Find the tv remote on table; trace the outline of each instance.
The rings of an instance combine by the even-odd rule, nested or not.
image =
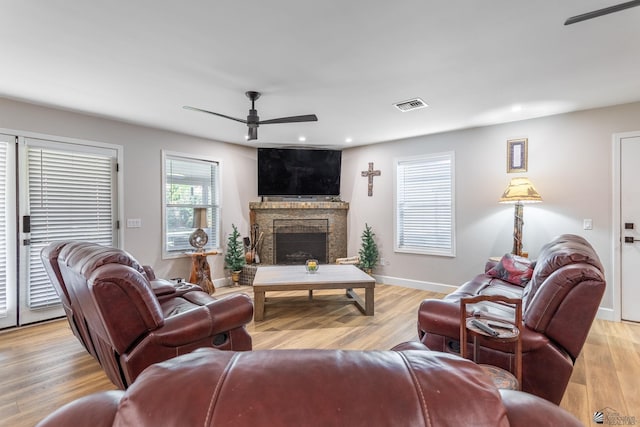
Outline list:
[[[495,337],[499,336],[499,332],[482,322],[476,319],[472,319],[471,322],[472,325],[492,336]]]

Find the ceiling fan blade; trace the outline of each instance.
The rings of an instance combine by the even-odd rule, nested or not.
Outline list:
[[[214,115],[236,121],[242,123],[246,124],[247,122],[246,120],[233,117],[214,112],[209,111],[189,106],[183,106],[184,109],[192,110]]]
[[[318,117],[314,114],[309,115],[303,115],[287,117],[273,119],[261,121],[259,123],[260,125],[267,124],[288,123],[303,122],[307,122],[318,121]]]
[[[620,11],[633,7],[640,6],[640,0],[633,0],[616,5],[600,9],[590,12],[574,16],[569,18],[565,21],[564,25],[570,25],[579,22],[595,18],[601,16]]]

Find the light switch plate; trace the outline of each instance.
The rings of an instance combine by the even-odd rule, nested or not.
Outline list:
[[[583,222],[583,229],[586,230],[592,230],[593,228],[593,220],[591,219],[584,219]]]
[[[127,219],[127,228],[141,228],[142,224],[141,223],[141,219],[139,218],[136,218],[132,219]]]

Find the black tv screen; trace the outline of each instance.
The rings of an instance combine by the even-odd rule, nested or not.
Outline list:
[[[292,149],[258,148],[258,196],[338,196],[340,192],[341,151],[337,150],[303,149]]]

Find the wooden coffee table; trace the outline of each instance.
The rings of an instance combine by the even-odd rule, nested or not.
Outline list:
[[[321,265],[316,273],[308,273],[303,265],[293,266],[267,266],[258,268],[253,283],[254,299],[254,321],[260,321],[264,319],[265,301],[265,292],[282,291],[308,290],[310,300],[313,295],[313,290],[330,289],[345,289],[348,299],[364,314],[370,316],[374,315],[374,297],[375,279],[353,265]],[[364,302],[353,290],[353,288],[365,288],[365,298]]]

